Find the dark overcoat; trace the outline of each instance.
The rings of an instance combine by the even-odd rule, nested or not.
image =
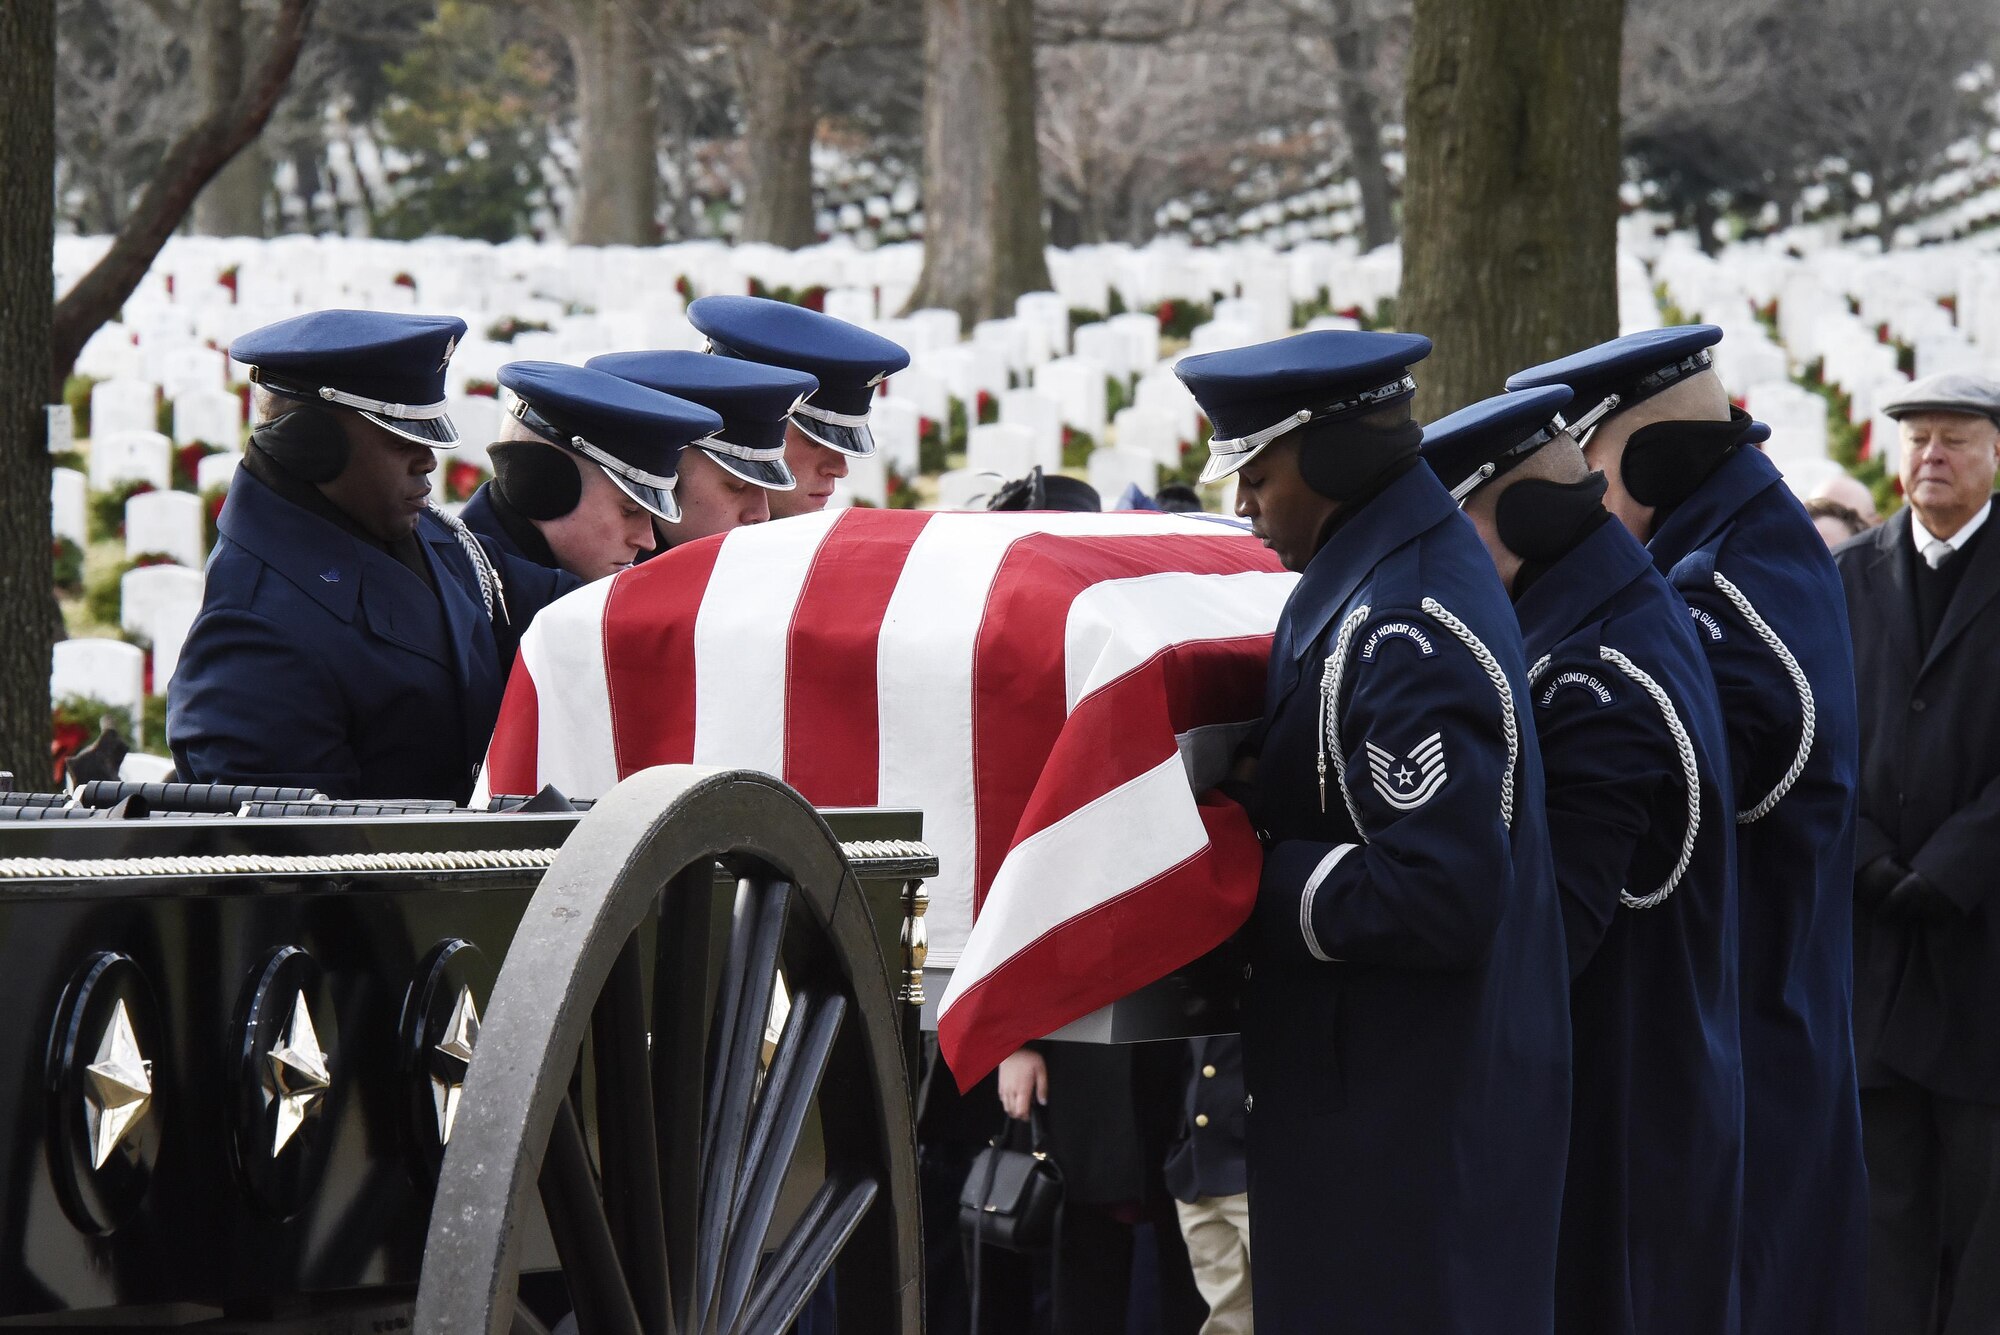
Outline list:
[[[1743,1078],[1738,1036],[1734,812],[1724,729],[1715,689],[1684,604],[1622,524],[1608,520],[1527,588],[1517,601],[1544,767],[1550,840],[1569,948],[1575,1091],[1557,1275],[1557,1330],[1578,1335],[1735,1331],[1742,1153]]]
[[[386,552],[285,499],[246,469],[238,469],[218,523],[220,537],[207,566],[204,598],[170,685],[168,735],[182,780],[312,787],[339,799],[419,798],[468,800],[490,738],[518,631],[490,624],[470,558],[451,531],[432,514],[421,515],[416,535],[437,586],[435,594],[418,575]],[[497,555],[496,563],[515,617],[575,585],[569,576]]]
[[[1858,740],[1852,655],[1844,594],[1823,541],[1771,462],[1756,448],[1741,447],[1659,524],[1648,550],[1687,602],[1722,704],[1738,822],[1739,1002],[1746,1111],[1741,1267],[1745,1335],[1840,1335],[1860,1328],[1866,1223],[1866,1194],[1851,1020],[1853,839]]]
[[[1254,1299],[1261,1335],[1498,1332],[1522,1335],[1551,1330],[1556,1243],[1570,1104],[1567,966],[1544,821],[1542,777],[1516,619],[1480,540],[1428,468],[1413,467],[1339,527],[1309,564],[1276,628],[1251,814],[1266,844],[1243,1015]]]
[[[1921,874],[1965,910],[1965,920],[1949,926],[1887,920],[1865,910],[1855,915],[1856,1037],[1864,1083],[1881,1083],[1893,1073],[1950,1098],[2000,1105],[2000,1044],[1994,1033],[2000,1010],[2000,915],[1988,903],[2000,869],[2000,696],[1994,689],[2000,660],[2000,544],[1989,534],[1964,558],[1968,563],[1928,650],[1919,648],[1910,511],[1905,510],[1835,552],[1854,628],[1862,759],[1855,861],[1863,868],[1885,854]]]

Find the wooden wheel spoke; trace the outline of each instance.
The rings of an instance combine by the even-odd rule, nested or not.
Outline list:
[[[647,1332],[666,1332],[672,1329],[666,1235],[648,1045],[647,1017],[638,943],[634,936],[622,948],[593,1015],[597,1123],[605,1211],[638,1315]]]
[[[709,1120],[704,1129],[704,1176],[695,1264],[693,1312],[706,1316],[714,1299],[739,1193],[744,1151],[762,1052],[762,1042],[776,981],[790,887],[782,882],[748,881],[738,901],[732,936],[729,967],[724,975],[724,1004],[719,1013],[718,1040]],[[705,1329],[705,1322],[690,1320],[689,1326]]]
[[[699,864],[675,880],[661,900],[653,994],[651,1062],[657,1153],[662,1185],[670,1291],[679,1331],[692,1331],[695,1257],[701,1226],[702,1141],[711,994],[717,975],[710,956],[710,930],[716,907],[711,864]]]
[[[758,1283],[744,1316],[731,1330],[731,1335],[779,1335],[791,1325],[874,1200],[879,1186],[871,1177],[844,1183],[830,1180],[817,1193]]]
[[[731,1224],[715,1321],[715,1329],[728,1331],[741,1315],[787,1171],[793,1161],[812,1100],[816,1094],[847,1006],[843,997],[800,996],[791,1011],[760,1100],[747,1160],[751,1177]]]
[[[542,1201],[569,1286],[580,1335],[643,1335],[590,1162],[584,1136],[571,1102],[565,1098],[559,1105],[539,1179]]]

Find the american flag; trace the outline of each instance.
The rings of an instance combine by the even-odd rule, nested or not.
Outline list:
[[[1164,514],[946,513],[860,509],[790,519],[692,543],[569,595],[541,613],[525,636],[488,758],[484,784],[493,793],[531,793],[547,782],[574,796],[597,796],[634,771],[670,762],[750,768],[778,775],[818,806],[918,807],[940,864],[930,914],[931,966],[954,971],[938,1018],[941,1048],[960,1083],[971,1084],[1011,1051],[1179,967],[1225,939],[1249,915],[1261,857],[1239,807],[1196,797],[1223,774],[1236,744],[1259,716],[1272,631],[1293,582],[1254,538],[1216,520]]]

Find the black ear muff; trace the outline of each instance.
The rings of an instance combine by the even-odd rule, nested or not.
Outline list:
[[[527,519],[544,521],[558,519],[574,511],[582,498],[582,479],[577,460],[565,449],[536,441],[510,441],[492,444],[487,451],[494,470],[494,485],[507,505]]]
[[[1620,476],[1627,492],[1642,504],[1658,509],[1674,508],[1686,500],[1742,441],[1753,420],[1742,409],[1734,409],[1727,421],[1669,421],[1652,423],[1632,433],[1626,444],[1620,465]]]
[[[351,447],[340,422],[332,411],[314,404],[304,404],[258,425],[251,433],[251,440],[284,469],[305,481],[316,484],[331,482],[341,474],[347,463]]]
[[[1389,478],[1417,459],[1423,427],[1412,420],[1387,428],[1338,421],[1312,424],[1302,429],[1298,457],[1302,478],[1312,490],[1329,499],[1346,502],[1371,496]]]

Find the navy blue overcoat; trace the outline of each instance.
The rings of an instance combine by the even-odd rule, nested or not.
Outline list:
[[[1852,1030],[1852,889],[1859,731],[1845,592],[1823,541],[1771,462],[1756,448],[1742,446],[1658,525],[1648,550],[1687,602],[1723,707],[1737,815],[1741,1035],[1746,1107],[1741,1265],[1744,1335],[1845,1335],[1861,1328],[1866,1196]]]
[[[1418,466],[1398,478],[1335,532],[1308,566],[1277,627],[1250,815],[1267,842],[1242,1019],[1250,1106],[1247,1134],[1255,1303],[1260,1335],[1550,1331],[1570,1100],[1568,976],[1544,820],[1542,779],[1517,622],[1484,548],[1429,469]]]
[[[1574,1335],[1736,1331],[1744,1079],[1738,1037],[1734,812],[1724,730],[1716,692],[1684,604],[1625,527],[1608,519],[1525,590],[1517,600],[1544,768],[1549,831],[1572,971],[1574,1100],[1557,1274],[1557,1330]]]
[[[190,781],[305,786],[344,799],[422,798],[468,800],[492,731],[520,628],[532,611],[575,584],[571,577],[494,553],[514,625],[489,623],[471,560],[449,528],[430,513],[420,517],[417,536],[438,588],[436,593],[394,557],[285,499],[245,469],[238,469],[218,523],[220,538],[208,562],[204,599],[170,685],[168,733],[179,777]]]

